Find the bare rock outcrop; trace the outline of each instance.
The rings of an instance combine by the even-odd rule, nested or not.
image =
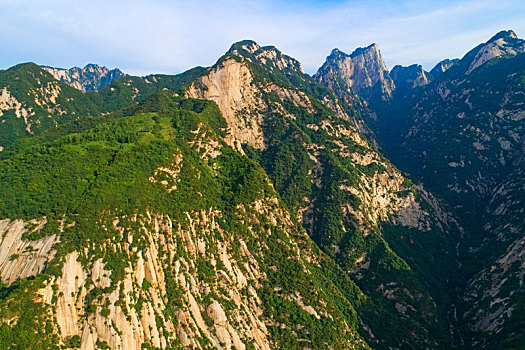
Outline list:
[[[23,239],[23,235],[31,232],[40,231],[46,223],[46,220],[26,222],[19,220],[12,221],[8,219],[0,220],[0,275],[2,283],[10,284],[16,280],[34,276],[41,272],[44,268],[47,262],[53,258],[55,252],[52,246],[60,240],[57,234],[56,234],[36,240]]]
[[[260,149],[264,148],[264,139],[261,127],[262,115],[260,111],[264,106],[263,102],[252,84],[253,75],[249,68],[244,64],[230,57],[209,70],[208,74],[201,77],[198,84],[195,83],[190,86],[187,93],[188,97],[209,99],[216,102],[228,124],[229,130],[229,134],[234,138],[228,143],[238,149],[237,142],[246,143],[255,148]]]
[[[386,100],[390,99],[395,86],[382,59],[378,46],[375,43],[365,48],[359,48],[349,55],[337,49],[334,49],[323,65],[314,76],[317,81],[339,94],[338,91],[344,91],[348,94],[355,92],[366,99],[375,98]],[[337,75],[340,79],[334,80]],[[343,81],[343,86],[339,83]]]
[[[49,67],[50,66],[40,66],[46,71],[53,75],[57,79],[83,92],[98,91],[110,85],[115,80],[126,76],[123,72],[118,69],[111,70],[106,67],[93,64],[87,64],[84,68],[74,67],[69,69]]]
[[[481,46],[469,66],[466,73],[469,74],[482,65],[491,59],[504,56],[509,57],[515,56],[518,54],[525,52],[525,40],[519,39],[513,31],[502,31],[489,40],[489,41]]]

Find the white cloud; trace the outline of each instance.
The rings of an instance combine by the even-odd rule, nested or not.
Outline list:
[[[31,1],[0,0],[0,29],[4,34],[0,39],[0,45],[4,48],[0,63],[4,67],[24,61],[60,66],[83,65],[90,62],[119,67],[132,74],[144,74],[153,72],[176,73],[197,65],[210,66],[236,41],[248,38],[253,39],[263,45],[275,45],[284,52],[300,60],[308,72],[313,73],[335,46],[349,53],[355,48],[377,42],[388,65],[422,63],[428,69],[440,59],[459,56],[502,29],[515,29],[518,35],[525,32],[525,5],[517,0],[494,2],[479,0],[456,2],[439,2],[425,1],[415,4],[407,0],[394,3],[383,1],[303,1],[287,2],[279,0],[255,1],[226,0],[221,2],[206,0],[184,1],[155,0],[149,1],[130,0],[126,1],[35,0]]]

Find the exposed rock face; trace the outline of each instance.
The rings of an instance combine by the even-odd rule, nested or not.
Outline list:
[[[26,223],[21,220],[12,221],[5,219],[0,221],[0,275],[2,283],[9,284],[20,278],[21,279],[36,275],[42,272],[47,262],[54,258],[55,251],[52,246],[59,241],[58,234],[51,235],[37,240],[22,240],[23,234],[38,233],[46,223],[45,218],[41,221],[34,221]]]
[[[372,99],[376,98],[388,100],[391,96],[395,86],[382,59],[378,46],[375,43],[365,48],[358,48],[352,54],[348,55],[338,49],[334,49],[323,65],[314,76],[317,81],[336,92],[343,91],[350,95],[350,89],[366,99]]]
[[[25,131],[30,134],[33,133],[31,127],[34,122],[35,111],[33,111],[33,108],[29,107],[24,103],[19,102],[10,92],[5,86],[1,91],[0,96],[0,117],[5,113],[2,111],[13,111],[15,116],[19,119],[23,119],[25,126]],[[54,97],[55,96],[54,91],[50,94]]]
[[[249,68],[244,64],[233,59],[227,59],[210,69],[207,74],[199,79],[199,84],[192,84],[187,93],[189,97],[210,99],[217,103],[227,122],[229,129],[229,133],[233,138],[229,143],[239,149],[234,142],[246,143],[255,148],[260,149],[264,148],[264,139],[261,128],[262,118],[261,111],[264,107],[263,102],[252,84],[253,76]]]
[[[263,240],[255,251],[249,248],[253,243],[239,239],[240,249],[238,253],[229,242],[229,234],[218,223],[222,213],[210,207],[210,211],[188,213],[184,224],[186,228],[166,215],[145,215],[133,219],[143,228],[145,236],[121,238],[120,243],[107,242],[102,249],[134,252],[137,258],[133,264],[126,267],[125,276],[115,284],[111,279],[112,272],[100,258],[85,264],[89,248],[82,252],[74,252],[64,256],[61,277],[51,279],[38,293],[45,304],[50,306],[62,341],[78,337],[81,349],[94,349],[102,342],[115,349],[140,350],[145,344],[164,349],[177,340],[184,349],[204,348],[198,339],[206,339],[214,348],[244,350],[248,342],[258,349],[273,349],[275,345],[270,337],[268,327],[273,326],[273,321],[264,315],[264,307],[259,289],[267,277],[260,267],[260,262],[268,252]],[[293,224],[283,211],[276,206],[278,202],[276,198],[268,198],[253,204],[255,211],[249,220],[258,220],[263,215],[276,224],[290,230]],[[293,303],[318,319],[333,319],[332,315],[320,304],[307,306],[301,298],[290,298]],[[128,222],[123,218],[115,218],[113,228],[118,236],[130,230],[120,222]],[[146,240],[149,247],[144,251],[138,251],[130,245],[136,239]],[[198,261],[205,261],[213,271],[213,276],[204,275]],[[290,240],[291,248],[298,253],[310,255]],[[176,293],[179,299],[175,305],[166,293]],[[176,254],[177,249],[184,249],[185,255]],[[240,254],[245,258],[241,261],[234,254]],[[256,237],[263,232],[252,231]],[[349,343],[343,348],[353,348]],[[309,268],[301,262],[303,269]]]
[[[261,63],[266,68],[272,72],[281,74],[300,73],[305,73],[299,61],[282,53],[278,49],[273,46],[267,46],[261,47],[255,42],[250,40],[246,40],[233,44],[228,53],[239,56],[244,57],[250,61]]]
[[[247,145],[259,150],[271,178],[276,180],[275,185],[309,233],[324,249],[346,263],[342,267],[362,280],[365,291],[374,292],[380,286],[391,282],[378,277],[377,258],[358,259],[360,255],[367,256],[370,248],[348,246],[345,242],[351,239],[374,240],[383,222],[387,222],[396,227],[418,230],[431,236],[445,232],[451,222],[438,203],[427,198],[417,199],[406,180],[388,161],[377,152],[351,121],[347,107],[326,91],[320,105],[304,86],[294,87],[255,75],[257,71],[251,64],[269,67],[296,82],[307,81],[309,86],[316,86],[290,61],[281,61],[282,55],[273,48],[265,49],[252,42],[242,42],[233,46],[229,53],[188,89],[189,96],[215,100],[229,124],[229,135],[241,145]],[[425,290],[411,290],[401,280],[381,291],[381,298],[388,294],[391,310],[410,322],[417,317],[411,310],[435,310],[431,297]],[[297,178],[304,176],[311,184],[304,189],[275,171],[285,159],[279,159],[292,153],[289,167],[301,166],[301,173],[293,175]],[[434,311],[425,314],[423,329],[439,322]],[[356,62],[364,67],[364,58],[379,52],[373,47],[368,49],[371,53],[359,53]],[[327,218],[326,209],[327,205],[342,214],[337,220]],[[414,336],[417,341],[433,343],[424,337]],[[291,192],[305,191],[296,201],[290,198],[299,197]],[[338,162],[353,165],[347,168]],[[323,224],[329,220],[334,227]],[[347,198],[340,202],[332,198]],[[334,175],[340,172],[353,175]],[[317,86],[317,91],[323,91],[322,86]],[[385,77],[389,75],[383,65]],[[291,181],[290,189],[285,187]],[[349,238],[355,235],[361,238]]]
[[[508,58],[519,54],[525,52],[525,40],[518,38],[513,31],[502,31],[493,37],[484,44],[473,50],[477,51],[465,74],[469,74],[474,70],[493,58],[502,57]]]
[[[55,79],[52,75],[33,63],[26,63],[12,67],[7,70],[0,70],[0,144],[5,148],[20,138],[38,134],[50,128],[54,128],[63,123],[87,116],[97,115],[98,109],[94,102],[81,92],[74,88]]]
[[[459,62],[459,59],[445,59],[445,60],[438,62],[430,72],[430,75],[434,78],[436,78],[440,76],[449,69],[453,66]]]
[[[259,85],[253,82],[254,78],[248,65],[233,58],[226,58],[209,70],[208,74],[200,78],[197,84],[192,84],[187,92],[189,96],[214,100],[227,120],[231,137],[241,144],[247,144],[263,151],[267,146],[264,141],[263,130],[268,118],[268,110],[281,113],[291,120],[295,119],[294,115],[287,111],[285,107],[279,104],[269,105],[267,100],[261,98],[264,94],[275,93],[281,100],[293,103],[296,107],[303,108],[312,114],[316,112],[309,98],[304,92],[270,83]],[[372,180],[363,175],[362,181],[364,188],[345,188],[360,198],[363,204],[361,208],[352,214],[362,217],[355,224],[363,230],[367,230],[369,224],[376,225],[382,220],[387,220],[395,212],[403,208],[411,207],[415,200],[413,194],[397,199],[395,193],[405,190],[403,176],[388,164],[388,170],[384,174],[376,174]],[[320,126],[312,124],[310,128],[316,130],[323,130],[335,138],[347,139],[367,149],[365,155],[349,151],[345,141],[336,142],[338,152],[362,166],[367,166],[384,163],[384,159],[372,149],[366,139],[354,128],[348,128],[341,125],[332,126],[330,120],[319,121]],[[229,52],[245,56],[246,53],[236,48],[239,48],[253,55],[267,65],[270,59],[281,69],[300,66],[279,59],[283,54],[276,54],[276,48],[261,48],[254,42],[249,41],[235,44]],[[336,102],[330,106],[335,110],[340,110],[340,117],[350,119]],[[315,159],[315,152],[311,151],[310,158]]]
[[[57,68],[46,66],[42,66],[42,68],[53,75],[57,79],[84,92],[94,91],[98,91],[110,85],[115,80],[125,76],[123,72],[118,69],[111,70],[106,67],[93,64],[87,64],[84,68],[74,67],[69,69]]]
[[[428,76],[428,73],[424,71],[421,65],[414,64],[410,66],[405,67],[398,65],[394,66],[390,73],[389,73],[397,89],[410,89],[428,84],[430,80]]]
[[[494,333],[499,333],[504,330],[505,324],[512,317],[517,317],[516,312],[520,312],[522,308],[519,297],[513,294],[522,293],[522,289],[525,282],[525,237],[521,237],[510,244],[506,252],[490,266],[484,269],[468,282],[467,291],[464,297],[464,301],[469,307],[461,317],[467,322],[470,330],[478,334],[483,333],[487,334]],[[476,343],[472,345],[480,345],[487,341],[485,338],[484,342]],[[518,290],[515,289],[519,286]]]
[[[523,235],[525,231],[523,190],[524,128],[525,113],[523,103],[525,93],[523,85],[525,61],[524,42],[511,31],[504,31],[468,52],[462,59],[446,60],[438,63],[425,79],[423,69],[415,65],[408,67],[395,67],[390,73],[397,90],[390,101],[369,104],[370,113],[364,113],[365,120],[376,134],[382,147],[396,165],[420,179],[426,187],[443,199],[462,226],[460,238],[456,243],[454,258],[447,260],[450,269],[457,269],[459,278],[470,276],[466,287],[461,283],[450,288],[459,288],[459,294],[450,296],[455,300],[453,311],[458,327],[453,327],[466,346],[492,348],[517,345],[524,342],[520,329],[524,327],[523,309],[517,305],[523,304]],[[368,257],[364,255],[362,264],[367,265]],[[412,89],[419,82],[423,82],[418,89]],[[335,76],[331,81],[336,82],[340,76]],[[402,209],[397,216],[404,217]]]
[[[96,168],[100,175],[121,181],[109,181],[112,188],[117,182],[137,185],[122,197],[99,198],[87,188],[76,213],[63,216],[64,228],[56,229],[62,239],[53,251],[48,252],[49,264],[43,272],[18,284],[11,282],[25,276],[23,268],[16,268],[6,277],[12,288],[3,288],[0,306],[4,332],[44,328],[35,341],[71,348],[89,349],[104,348],[140,350],[146,347],[164,349],[270,349],[291,347],[308,348],[324,342],[333,348],[352,349],[369,348],[357,332],[358,321],[354,307],[363,297],[361,290],[339,269],[336,276],[325,276],[325,265],[332,263],[315,246],[276,193],[263,169],[255,162],[230,148],[221,139],[225,122],[214,102],[201,100],[184,99],[166,90],[140,106],[139,114],[122,117],[78,135],[76,146],[82,147],[84,135],[89,149],[93,136],[99,143],[105,137],[113,141],[119,137],[126,146],[113,154],[113,162]],[[11,230],[19,236],[21,228],[8,228],[10,221],[4,219],[1,223],[3,244],[12,247]],[[299,92],[282,90],[282,95],[311,107]],[[128,172],[128,159],[135,152],[152,156],[138,157],[137,169]],[[71,172],[85,174],[84,161],[70,164]],[[107,156],[107,149],[92,149],[94,159]],[[94,192],[107,194],[109,189],[101,182]],[[52,191],[55,195],[53,204],[65,199],[61,191]],[[31,320],[22,319],[31,302]],[[85,182],[73,174],[73,187]],[[141,153],[148,143],[152,144],[152,153]],[[26,303],[17,309],[12,305],[22,301]],[[130,202],[133,210],[122,213]],[[69,159],[79,156],[72,152]],[[6,202],[2,207],[14,207]]]
[[[462,172],[490,159],[487,150],[497,150],[497,160],[504,168],[523,164],[525,151],[520,121],[524,119],[519,73],[502,79],[498,86],[511,86],[502,93],[492,94],[490,84],[478,91],[469,79],[482,70],[475,68],[463,80],[432,82],[420,66],[396,67],[389,75],[375,44],[347,55],[335,50],[316,78],[340,94],[340,99],[302,72],[301,64],[272,47],[261,47],[250,40],[235,44],[215,66],[182,76],[126,77],[107,88],[101,100],[128,96],[131,101],[120,117],[25,151],[22,157],[9,159],[22,170],[40,161],[67,154],[72,166],[60,174],[71,175],[71,192],[80,189],[74,206],[64,205],[63,193],[55,188],[43,169],[40,174],[46,181],[29,182],[30,176],[10,177],[0,170],[0,175],[25,191],[24,210],[35,213],[73,207],[68,218],[89,229],[68,230],[61,227],[52,235],[41,238],[37,234],[44,222],[34,221],[31,228],[20,221],[0,220],[0,277],[11,286],[0,300],[5,333],[25,323],[12,305],[18,300],[43,304],[42,338],[49,337],[60,346],[85,349],[105,348],[265,349],[282,348],[367,348],[362,336],[376,348],[452,348],[456,332],[449,302],[459,294],[452,281],[466,248],[457,243],[464,232],[448,208],[421,185],[415,186],[373,147],[361,131],[357,112],[348,103],[389,103],[397,99],[394,89],[409,89],[417,98],[413,106],[415,126],[405,130],[403,148],[413,164],[421,157],[434,160],[421,172],[430,171],[447,185],[447,191],[461,195],[480,192],[488,204],[479,219],[500,217],[482,228],[498,237],[471,245],[472,250],[499,250],[469,282],[458,313],[472,332],[504,334],[508,328],[501,325],[520,314],[524,262],[522,172],[516,170],[504,185],[495,183],[487,170],[462,179]],[[30,101],[9,86],[0,91],[0,113],[20,119],[37,108],[58,114],[70,101],[61,95],[69,87],[46,74],[33,76],[38,82]],[[466,146],[467,152],[432,152],[408,141],[420,138],[434,146],[460,125],[450,150]],[[55,189],[49,193],[60,206],[32,205],[40,186]],[[494,96],[498,99],[487,123],[478,124],[487,115],[475,104]],[[0,210],[6,218],[6,208],[16,213],[18,197],[8,191]],[[459,63],[441,63],[440,73],[456,69]],[[84,167],[86,153],[97,166]],[[508,57],[491,49],[488,56]],[[34,241],[25,240],[23,233],[34,234]],[[490,344],[471,340],[468,345]]]

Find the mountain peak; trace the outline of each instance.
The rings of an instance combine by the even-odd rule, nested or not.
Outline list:
[[[394,88],[394,84],[388,73],[386,66],[382,58],[377,44],[373,43],[366,47],[360,47],[356,49],[349,55],[337,49],[332,50],[326,61],[314,76],[314,78],[326,86],[332,89],[341,89],[345,91],[350,88],[366,99],[372,98],[389,99]],[[345,86],[335,87],[336,82],[332,81],[334,73],[341,78]]]
[[[335,56],[342,55],[346,55],[345,53],[341,51],[338,48],[334,48],[331,52],[329,56]]]
[[[500,39],[519,39],[513,30],[504,30],[499,32],[491,38],[488,42],[492,42],[497,40]]]
[[[252,40],[243,40],[232,45],[227,53],[242,57],[251,62],[258,62],[273,72],[277,69],[278,70],[286,74],[296,72],[304,73],[303,69],[299,61],[291,57],[284,54],[274,46],[264,46],[262,47]]]
[[[406,66],[397,65],[390,71],[390,75],[395,84],[396,88],[402,88],[409,89],[428,84],[430,81],[427,75],[422,66],[417,64],[415,64],[405,67]]]
[[[98,65],[98,64],[89,63],[83,68],[75,67],[68,69],[45,66],[41,66],[41,68],[53,75],[55,79],[59,80],[84,92],[98,91],[110,85],[115,80],[125,76],[125,74],[117,68],[111,70],[107,67]]]
[[[93,63],[89,63],[85,65],[83,69],[82,67],[82,71],[91,70],[97,70],[106,71],[110,71],[110,69],[105,66],[103,66]],[[118,70],[118,68],[115,69]]]
[[[516,34],[511,29],[506,31],[501,31],[498,33],[485,43],[480,45],[465,55],[464,59],[471,62],[465,74],[469,74],[476,69],[491,59],[499,57],[512,57],[518,54],[525,52],[525,40],[518,38]]]
[[[377,44],[375,43],[373,43],[366,47],[359,47],[354,50],[350,56],[353,57],[364,54],[369,53],[375,54],[376,55],[380,55],[379,49]]]
[[[253,54],[255,52],[261,48],[255,41],[247,39],[248,40],[243,40],[235,43],[233,44],[232,45],[228,51],[228,53],[235,53],[241,50],[245,50]]]
[[[457,57],[456,59],[446,59],[439,62],[434,66],[430,72],[431,76],[435,78],[443,74],[444,73],[459,62],[460,61]]]

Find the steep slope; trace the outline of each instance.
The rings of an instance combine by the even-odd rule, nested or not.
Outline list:
[[[265,173],[256,163],[232,149],[223,142],[225,122],[215,104],[207,101],[177,98],[170,91],[155,95],[124,116],[80,133],[71,134],[52,142],[29,148],[2,162],[0,177],[5,185],[0,189],[1,237],[15,242],[8,261],[20,274],[16,276],[0,264],[0,273],[4,284],[0,290],[0,343],[2,348],[126,348],[196,349],[367,348],[356,331],[358,321],[354,308],[366,299],[343,272],[319,251],[289,213],[270,184]],[[56,242],[48,253],[43,251],[49,246],[48,241]],[[44,254],[48,261],[41,263],[37,260]]]
[[[323,65],[314,76],[314,79],[335,92],[342,98],[352,100],[356,93],[368,100],[388,100],[391,96],[395,86],[382,59],[378,46],[375,43],[365,48],[359,48],[349,55],[335,48],[328,57]]]
[[[72,121],[83,124],[88,123],[97,123],[96,119],[118,110],[135,105],[143,101],[156,92],[165,89],[179,91],[180,87],[192,81],[201,74],[204,69],[199,67],[175,76],[163,75],[152,75],[144,77],[126,76],[113,82],[100,92],[94,91],[85,94],[63,82],[56,79],[49,72],[33,63],[25,63],[0,72],[0,151],[19,142],[31,142],[31,137],[47,132],[49,140],[62,135],[71,129]],[[66,130],[59,127],[64,124],[70,124]],[[57,72],[57,78],[63,73]]]
[[[126,76],[123,72],[118,69],[113,69],[111,70],[106,67],[93,64],[87,64],[84,68],[74,67],[69,69],[57,68],[46,66],[42,66],[43,69],[53,75],[57,79],[83,92],[98,91],[110,85],[115,80]]]
[[[446,59],[444,60],[439,62],[434,66],[430,72],[430,74],[433,78],[437,78],[448,70],[453,66],[461,60],[457,59]]]
[[[466,72],[467,76],[469,74],[487,62],[495,58],[509,58],[525,52],[525,41],[517,37],[513,31],[509,30],[510,31],[503,31],[497,34],[486,43],[479,46],[468,53],[465,58],[470,61]]]
[[[520,329],[524,321],[519,307],[523,299],[523,276],[520,271],[524,256],[521,242],[525,228],[522,218],[525,205],[523,198],[524,113],[523,106],[525,67],[525,41],[516,37],[513,31],[503,31],[472,50],[461,59],[440,62],[431,72],[433,81],[422,87],[394,94],[395,98],[387,102],[373,101],[368,105],[372,113],[363,115],[388,156],[402,169],[410,173],[445,200],[462,224],[465,234],[458,248],[462,268],[460,272],[468,282],[461,282],[455,287],[466,293],[456,301],[458,318],[466,345],[492,348],[521,343]],[[344,76],[334,76],[334,82]]]
[[[292,348],[338,348],[367,347],[362,339],[375,348],[450,348],[459,337],[453,316],[458,263],[456,249],[462,230],[440,201],[420,185],[415,186],[367,141],[368,131],[356,109],[366,108],[365,100],[356,95],[351,84],[341,85],[341,98],[303,72],[300,63],[271,46],[261,47],[251,40],[237,43],[211,68],[196,68],[177,76],[122,77],[100,91],[84,94],[68,86],[95,107],[98,114],[48,129],[3,153],[2,182],[10,184],[0,191],[1,237],[0,275],[5,284],[0,293],[5,309],[2,342],[14,342],[29,328],[44,330],[42,339],[28,337],[27,343],[34,347],[56,342],[69,346],[153,347]],[[356,51],[347,64],[368,69],[354,84],[379,101],[392,99],[393,84],[375,46]],[[22,315],[27,306],[35,309],[34,314]],[[356,83],[363,76],[368,83]]]
[[[0,147],[4,148],[14,143],[17,139],[40,133],[48,128],[89,115],[95,115],[99,113],[99,108],[87,97],[76,89],[56,80],[49,74],[33,63],[21,64],[4,71],[0,71]]]
[[[359,310],[367,339],[379,347],[436,347],[449,345],[447,310],[436,306],[434,296],[444,299],[449,297],[444,282],[455,268],[438,262],[438,256],[448,256],[451,261],[455,261],[454,251],[446,249],[454,246],[457,232],[454,221],[424,189],[416,190],[367,140],[358,130],[358,117],[354,109],[341,103],[334,95],[303,73],[296,61],[280,53],[273,47],[261,47],[249,40],[237,44],[187,90],[188,96],[214,100],[222,111],[228,125],[227,142],[263,165],[287,206],[296,214],[317,244],[347,271],[370,298],[370,302]],[[398,246],[400,255],[412,260],[410,265],[398,255],[385,238]],[[423,274],[422,266],[431,263],[432,273]],[[426,249],[431,245],[430,254],[416,253],[420,249]],[[391,321],[393,328],[385,329],[381,325]],[[440,240],[450,242],[441,247],[437,244]],[[404,335],[407,329],[411,331],[411,338]]]
[[[45,337],[24,339],[32,348],[58,342],[67,346],[155,347],[292,348],[348,348],[366,346],[363,337],[376,348],[448,348],[452,341],[449,334],[450,314],[446,306],[456,293],[447,284],[454,274],[455,251],[459,228],[437,199],[421,187],[415,187],[367,141],[362,132],[367,131],[357,111],[303,72],[299,63],[272,47],[260,47],[250,40],[235,44],[212,68],[196,68],[178,76],[122,77],[101,91],[82,94],[102,113],[121,110],[112,114],[65,124],[18,144],[3,160],[2,182],[13,184],[2,189],[2,245],[10,247],[0,259],[0,271],[5,285],[0,295],[10,311],[4,315],[2,343],[14,342],[30,328],[44,329]],[[224,118],[212,104],[190,98],[203,98],[215,101]],[[27,316],[21,312],[29,306],[35,311]],[[324,253],[312,243],[305,230]]]
[[[182,88],[192,82],[198,77],[202,75],[205,69],[201,67],[196,67],[177,75],[152,74],[144,77],[126,76],[113,82],[108,86],[97,93],[90,93],[89,96],[105,112],[113,112],[142,102],[156,92],[163,90],[169,90],[180,93]]]
[[[482,257],[485,262],[482,270],[469,279],[463,298],[460,314],[466,325],[465,333],[470,332],[472,346],[488,348],[504,346],[512,348],[518,348],[524,344],[525,340],[522,330],[525,325],[524,311],[525,295],[523,288],[525,281],[525,230],[524,203],[525,193],[523,183],[525,176],[525,168],[523,163],[517,163],[514,170],[501,183],[491,190],[491,197],[485,209],[486,215],[484,222],[485,238],[481,245],[477,245],[472,248],[472,254],[476,258]]]
[[[391,77],[397,89],[408,90],[421,86],[428,84],[430,81],[429,77],[429,73],[424,71],[422,66],[416,64],[406,67],[398,65],[393,67],[389,74]]]

